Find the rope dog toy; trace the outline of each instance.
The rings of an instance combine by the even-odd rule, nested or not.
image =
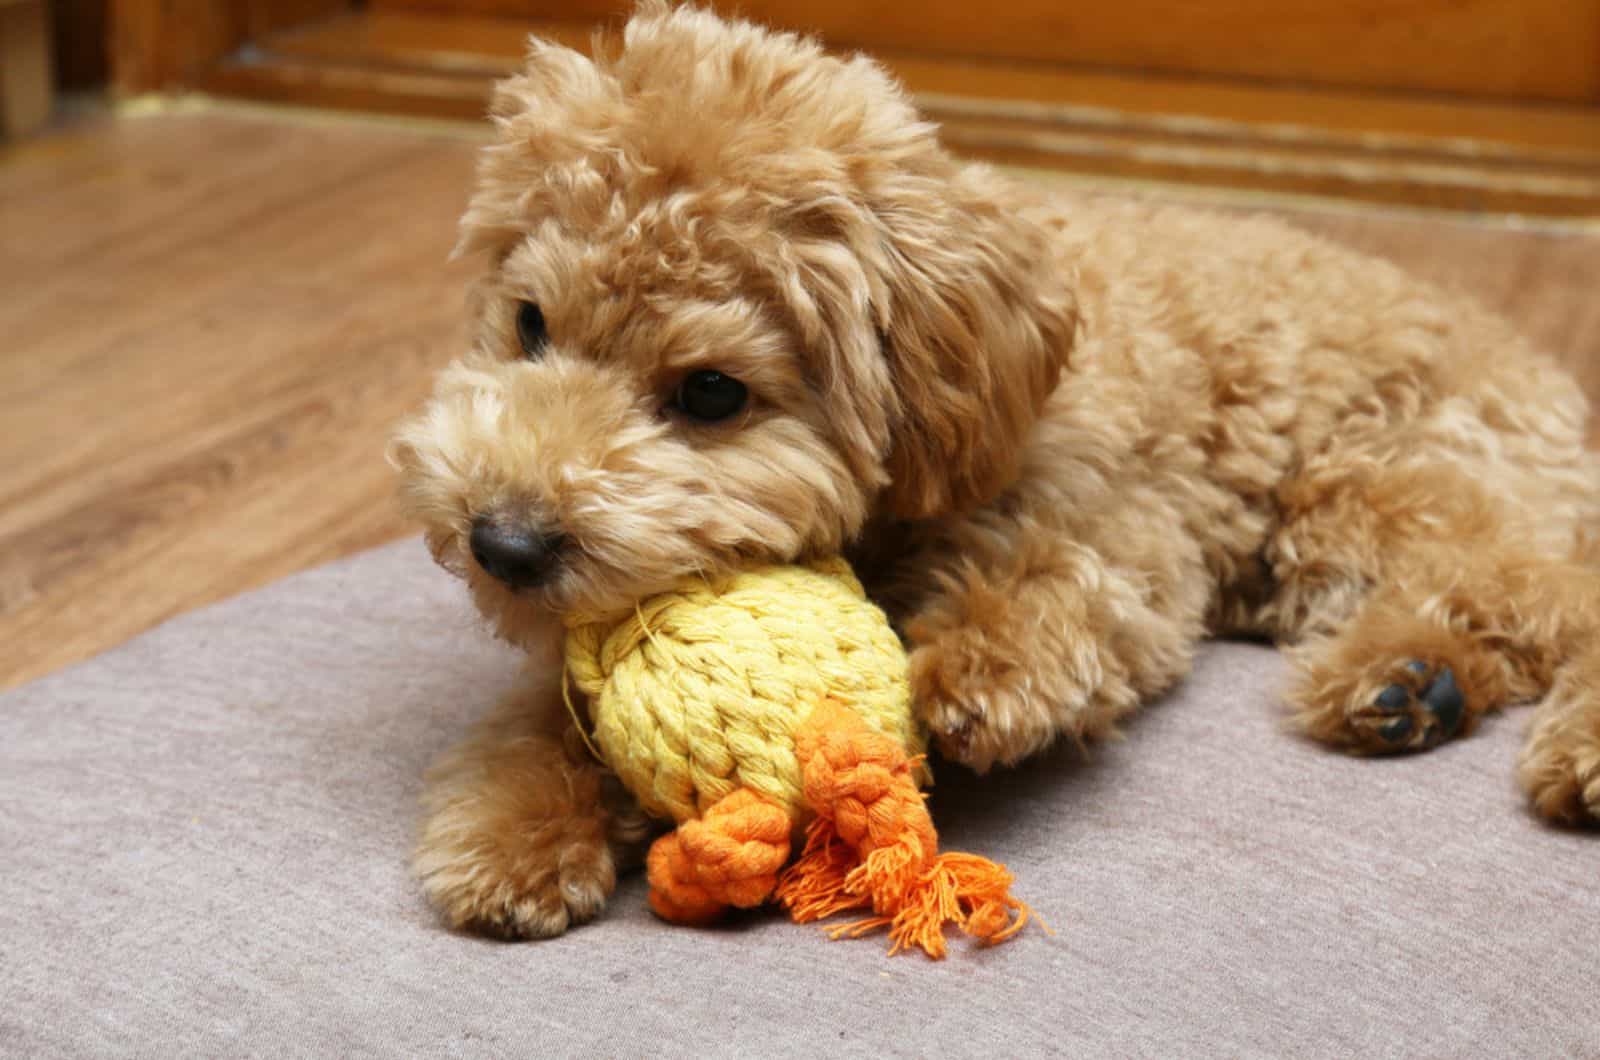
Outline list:
[[[565,650],[567,676],[588,698],[594,749],[650,814],[676,822],[677,829],[654,842],[647,860],[651,907],[668,922],[710,923],[729,907],[750,908],[775,899],[800,923],[854,910],[870,914],[831,931],[832,938],[855,937],[887,927],[893,954],[915,945],[931,957],[944,957],[946,923],[987,944],[1003,941],[1024,928],[1031,911],[1008,892],[1013,878],[1004,867],[974,855],[938,852],[936,833],[919,787],[929,779],[922,755],[924,740],[911,715],[907,657],[884,613],[869,601],[845,560],[834,558],[803,566],[767,566],[711,580],[689,579],[617,620],[569,619]],[[793,843],[803,835],[802,854],[788,865]]]

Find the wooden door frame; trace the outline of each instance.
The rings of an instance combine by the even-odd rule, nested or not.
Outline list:
[[[1600,104],[1527,102],[1291,85],[1045,65],[1009,64],[890,50],[874,54],[904,82],[954,150],[975,157],[1075,174],[1265,190],[1463,210],[1600,217]],[[405,10],[360,0],[111,0],[112,88],[120,94],[181,90],[318,107],[481,120],[492,80],[517,68],[528,32],[584,48],[595,23],[486,18]]]
[[[110,90],[124,96],[191,87],[240,48],[270,33],[318,18],[356,9],[353,0],[109,0],[107,24]]]

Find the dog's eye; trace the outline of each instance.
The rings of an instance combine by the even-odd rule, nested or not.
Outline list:
[[[741,411],[747,403],[748,392],[744,384],[717,371],[705,370],[694,372],[687,376],[680,385],[675,396],[674,404],[681,411],[694,419],[706,422],[721,421]]]
[[[519,304],[516,320],[517,335],[524,354],[531,357],[537,356],[549,341],[543,314],[536,302],[524,301]]]

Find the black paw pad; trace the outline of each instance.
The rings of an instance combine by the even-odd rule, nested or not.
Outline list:
[[[1382,718],[1376,730],[1380,739],[1395,750],[1429,749],[1457,734],[1465,717],[1465,699],[1450,667],[1442,666],[1429,677],[1430,668],[1421,661],[1414,660],[1404,665],[1407,670],[1425,679],[1425,683],[1414,689],[1406,684],[1393,684],[1386,687],[1375,697],[1372,706]]]
[[[1404,744],[1414,731],[1414,721],[1411,715],[1407,713],[1396,716],[1382,723],[1378,730],[1379,734],[1388,744]]]

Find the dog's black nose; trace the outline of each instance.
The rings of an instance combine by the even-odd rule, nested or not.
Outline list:
[[[555,566],[564,540],[562,535],[545,535],[529,527],[489,517],[480,517],[474,522],[470,537],[470,546],[474,559],[485,572],[512,589],[535,587],[546,579]]]

